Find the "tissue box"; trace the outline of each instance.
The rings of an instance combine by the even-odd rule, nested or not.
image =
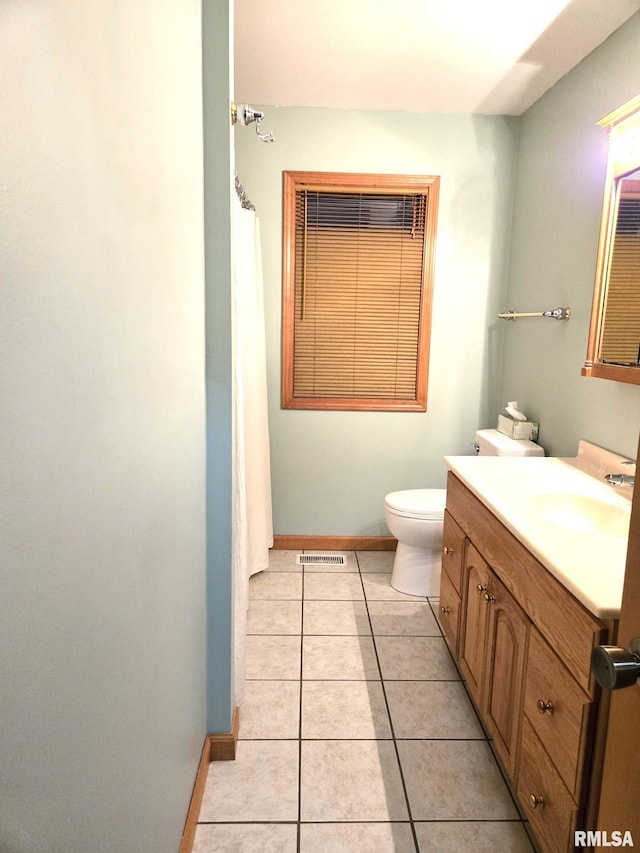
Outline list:
[[[539,430],[539,423],[530,421],[522,421],[514,419],[505,414],[499,414],[497,427],[498,431],[512,439],[537,441]]]

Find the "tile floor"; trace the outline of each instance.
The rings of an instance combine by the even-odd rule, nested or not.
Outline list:
[[[240,717],[240,733],[236,761],[211,763],[193,850],[197,853],[406,853],[474,851],[478,853],[531,853],[528,837],[442,637],[435,615],[437,602],[398,593],[389,586],[392,552],[347,552],[346,566],[297,566],[295,551],[272,551],[269,569],[250,580],[247,647],[247,686]]]

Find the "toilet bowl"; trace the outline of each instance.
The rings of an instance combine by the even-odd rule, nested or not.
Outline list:
[[[443,522],[446,497],[446,489],[416,489],[390,493],[385,498],[385,519],[390,532],[398,541],[392,572],[391,585],[397,591],[417,596],[437,596],[439,592]]]
[[[440,585],[441,557],[444,511],[446,499],[446,489],[415,489],[392,492],[385,497],[385,519],[390,532],[398,541],[390,584],[397,591],[417,596],[438,596]],[[544,449],[530,440],[514,440],[493,429],[476,431],[476,447],[480,456],[544,456]]]

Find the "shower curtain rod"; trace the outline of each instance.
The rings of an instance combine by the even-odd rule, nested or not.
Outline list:
[[[260,123],[264,117],[264,113],[255,109],[247,104],[237,104],[233,102],[231,104],[231,125],[239,123],[245,126],[255,121],[256,133],[259,139],[264,142],[274,142],[275,140],[272,133],[260,134]],[[255,211],[255,207],[248,197],[236,171],[235,176],[235,189],[243,209]]]
[[[275,140],[272,133],[260,134],[260,123],[264,117],[264,113],[256,110],[248,104],[238,104],[231,102],[231,124],[239,123],[245,126],[253,122],[256,124],[256,135],[264,142],[274,142]]]

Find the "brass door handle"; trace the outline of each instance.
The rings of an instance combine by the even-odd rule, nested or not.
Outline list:
[[[478,594],[482,594],[487,592],[488,588],[488,586],[483,584],[478,584],[476,588]]]
[[[488,593],[484,594],[484,599],[486,604],[490,604],[494,602],[496,597]]]
[[[538,808],[544,808],[544,799],[542,796],[531,794],[529,797],[529,802],[531,806],[534,810]]]
[[[449,607],[445,606],[442,606],[440,609],[441,613],[444,615],[448,614],[451,612]]]
[[[451,555],[455,553],[454,549],[444,545],[443,550],[444,555]]]
[[[554,709],[551,701],[544,701],[543,699],[539,699],[536,704],[537,709],[539,713],[544,714],[546,713],[550,715],[552,714]]]

